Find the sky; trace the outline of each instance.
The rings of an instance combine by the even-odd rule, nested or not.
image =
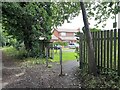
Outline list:
[[[71,20],[71,23],[67,23],[67,22],[66,20],[64,24],[61,24],[63,25],[58,27],[58,28],[63,29],[76,29],[80,28],[80,31],[84,25],[82,17],[82,14],[81,13],[77,16],[73,18],[75,19]],[[109,19],[105,22],[107,23],[105,27],[106,28],[102,28],[102,25],[98,25],[100,29],[103,29],[108,30],[113,28],[113,22],[116,20],[112,19]],[[90,24],[90,28],[95,28],[95,26],[93,26],[97,23],[93,20],[95,19],[91,19],[90,21],[89,19]]]

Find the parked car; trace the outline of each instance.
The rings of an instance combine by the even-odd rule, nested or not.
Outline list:
[[[63,47],[60,45],[56,45],[55,44],[54,49],[59,49]]]
[[[79,45],[78,43],[71,43],[67,46],[72,49],[73,47],[73,49],[80,46]]]

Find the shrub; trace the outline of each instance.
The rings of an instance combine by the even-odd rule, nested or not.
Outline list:
[[[22,48],[18,50],[12,46],[8,47],[6,47],[2,48],[3,52],[8,56],[12,57],[13,58],[22,59],[27,57],[28,55],[27,56],[27,51],[23,48]]]
[[[69,44],[66,42],[54,42],[54,46],[55,45],[67,46]]]

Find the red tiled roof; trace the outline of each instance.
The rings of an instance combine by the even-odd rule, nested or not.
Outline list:
[[[54,35],[53,34],[51,39],[54,40],[58,40],[58,38]]]

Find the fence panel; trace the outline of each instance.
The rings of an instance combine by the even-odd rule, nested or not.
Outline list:
[[[114,30],[109,30],[94,32],[92,32],[93,39],[94,53],[95,57],[95,61],[100,72],[101,73],[106,73],[106,74],[111,71],[115,71],[116,74],[117,72],[119,76],[120,74],[120,30],[117,31],[116,29]],[[88,69],[88,54],[87,43],[85,41],[85,35],[84,38],[81,42],[80,50],[82,50],[80,56],[83,63],[83,69],[86,68],[84,69]]]

